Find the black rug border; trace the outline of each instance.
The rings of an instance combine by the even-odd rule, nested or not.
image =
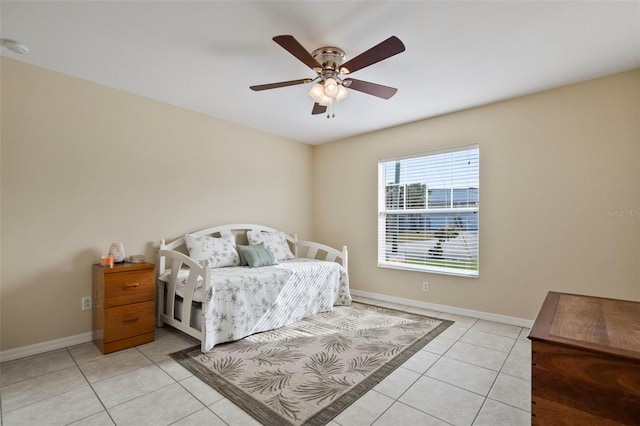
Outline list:
[[[301,425],[306,426],[321,426],[325,425],[370,390],[454,323],[454,321],[395,309],[361,302],[351,302],[373,308],[441,321],[442,323],[410,345],[404,350],[375,371],[334,402],[314,414]],[[270,426],[295,425],[282,417],[265,405],[220,376],[212,377],[209,370],[205,368],[191,357],[191,353],[195,351],[200,352],[200,344],[192,347],[169,354],[170,357],[251,416],[263,425]]]

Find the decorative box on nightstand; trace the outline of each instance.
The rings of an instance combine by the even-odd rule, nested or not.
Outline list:
[[[105,354],[153,341],[155,329],[155,265],[150,263],[130,264],[115,264],[112,268],[93,264],[93,340],[97,347]]]

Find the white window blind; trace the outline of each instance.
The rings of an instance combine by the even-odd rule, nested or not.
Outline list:
[[[383,267],[478,277],[479,252],[479,149],[476,145],[453,150],[428,153],[410,157],[383,160],[379,161],[378,182],[378,266]]]

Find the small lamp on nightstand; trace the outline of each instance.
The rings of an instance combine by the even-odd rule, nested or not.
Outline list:
[[[110,245],[109,250],[109,256],[113,256],[115,263],[120,263],[124,261],[125,257],[125,253],[124,248],[122,243],[119,243],[115,242]]]

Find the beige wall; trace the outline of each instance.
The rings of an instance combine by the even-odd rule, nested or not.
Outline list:
[[[258,223],[283,229],[307,239],[312,237],[312,147],[189,111],[8,59],[2,57],[1,78],[1,254],[1,349],[5,350],[84,333],[91,330],[91,311],[81,311],[81,297],[91,295],[91,267],[114,241],[123,242],[127,254],[143,254],[153,261],[160,238],[172,239],[186,232],[225,223]]]
[[[336,246],[349,245],[351,284],[354,289],[523,318],[533,319],[548,289],[640,300],[640,216],[608,216],[606,212],[639,211],[640,203],[640,70],[634,71],[324,145],[313,147],[4,58],[1,62],[1,200],[0,351],[85,333],[91,330],[91,311],[80,311],[80,298],[91,294],[91,266],[114,240],[122,242],[128,255],[141,253],[153,260],[158,241],[211,225],[235,222],[257,222]],[[376,268],[377,159],[472,143],[481,145],[481,224],[480,279],[471,279]],[[431,282],[430,293],[421,292],[421,282]]]
[[[387,295],[528,319],[534,318],[547,292],[551,290],[636,300],[640,300],[640,129],[640,70],[629,72],[473,109],[319,146],[314,150],[315,178],[315,206],[322,214],[315,217],[314,229],[317,236],[334,245],[347,244],[350,248],[350,274],[352,288]],[[422,152],[473,143],[480,146],[480,279],[475,279],[377,268],[377,159]],[[423,280],[432,283],[427,294],[420,289]]]

